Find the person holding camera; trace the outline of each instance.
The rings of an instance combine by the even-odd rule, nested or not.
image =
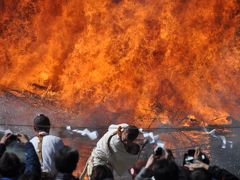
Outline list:
[[[226,170],[221,168],[217,166],[211,166],[208,158],[205,154],[201,152],[200,148],[196,148],[195,150],[188,150],[188,152],[184,158],[184,161],[187,163],[184,163],[184,166],[190,170],[190,172],[189,179],[192,180],[200,179],[209,180],[213,179],[220,180],[238,180],[240,179]],[[192,156],[193,158],[191,161],[189,160]]]
[[[146,164],[137,175],[135,178],[135,180],[150,180],[154,178],[156,180],[161,180],[165,179],[170,180],[178,180],[179,178],[179,169],[177,165],[173,160],[174,158],[172,154],[173,153],[168,154],[168,151],[171,152],[170,150],[166,150],[162,148],[157,146],[154,150],[154,153],[149,157],[147,162]]]
[[[40,180],[41,174],[41,170],[37,155],[33,146],[29,141],[27,136],[23,134],[18,134],[16,135],[9,133],[3,136],[0,141],[0,173],[1,177],[0,180],[7,179],[11,180],[12,179],[21,179],[24,175],[29,174],[35,174],[35,180]],[[10,142],[14,140],[24,144],[25,159],[24,166],[16,154],[7,152],[6,149],[7,144],[12,143]]]

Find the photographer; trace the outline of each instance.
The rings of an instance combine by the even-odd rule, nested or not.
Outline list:
[[[32,173],[36,174],[37,179],[36,180],[40,179],[41,176],[40,171],[41,173],[40,164],[37,155],[33,146],[28,140],[28,136],[21,134],[16,135],[8,133],[4,135],[1,139],[0,144],[0,157],[1,155],[0,164],[0,172],[3,177],[15,179],[22,175],[27,174],[32,174]],[[12,140],[16,140],[23,144],[24,144],[25,159],[24,167],[23,165],[20,161],[20,160],[14,153],[10,153],[6,152],[6,145],[12,141]]]
[[[209,164],[210,162],[210,161],[206,154],[202,152],[201,151],[199,147],[198,147],[194,149],[189,149],[187,153],[184,154],[183,165],[184,166],[186,164],[192,163],[196,160],[198,160],[206,164]]]
[[[136,177],[135,179],[138,180],[149,180],[153,178],[153,176],[155,180],[165,179],[172,180],[178,180],[179,174],[179,169],[175,162],[172,160],[172,156],[170,159],[166,150],[161,148],[162,147],[156,147],[153,154],[150,156],[145,166]]]
[[[226,170],[218,167],[219,166],[211,166],[200,161],[195,161],[194,163],[190,163],[185,165],[185,167],[187,167],[190,171],[194,172],[200,169],[202,169],[206,171],[210,174],[211,178],[213,178],[217,180],[239,180],[239,178],[237,178],[237,177]]]
[[[220,180],[236,180],[240,179],[238,178],[226,170],[224,169],[222,169],[217,166],[210,166],[209,164],[209,160],[207,156],[204,159],[203,156],[200,154],[205,154],[201,152],[199,148],[197,148],[194,153],[194,160],[190,162],[186,161],[186,157],[184,158],[187,163],[184,164],[184,166],[188,168],[191,171],[190,176],[190,180],[203,179],[205,180],[215,178],[213,179]]]

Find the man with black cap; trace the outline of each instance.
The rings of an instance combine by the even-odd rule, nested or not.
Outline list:
[[[30,141],[33,145],[37,153],[39,160],[41,164],[42,172],[42,177],[45,177],[45,179],[50,179],[55,176],[57,172],[55,166],[54,157],[56,152],[64,146],[63,141],[58,137],[53,135],[49,135],[50,127],[51,126],[49,118],[43,114],[39,114],[34,120],[34,129],[36,136],[31,139]]]

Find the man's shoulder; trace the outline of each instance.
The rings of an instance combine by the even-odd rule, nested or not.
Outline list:
[[[49,134],[43,137],[45,137],[55,139],[62,139],[60,137],[53,135]]]
[[[30,139],[31,144],[32,143],[37,142],[38,139],[35,135],[32,139]]]
[[[58,142],[63,140],[59,137],[54,135],[47,135],[43,137],[45,138],[44,139],[49,141],[53,141]]]
[[[44,136],[43,142],[43,146],[48,147],[50,149],[59,149],[63,147],[64,145],[64,144],[61,138],[57,136],[51,135],[46,135],[48,136]]]
[[[47,142],[50,143],[48,142],[55,143],[62,143],[62,139],[60,137],[53,135],[45,135],[43,138],[43,142]],[[32,143],[37,143],[38,142],[38,138],[39,137],[35,136],[29,141]]]

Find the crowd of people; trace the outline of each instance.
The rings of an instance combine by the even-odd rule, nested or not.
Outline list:
[[[81,154],[74,148],[65,145],[59,136],[49,135],[51,124],[49,118],[41,113],[34,120],[34,127],[35,135],[30,141],[25,134],[17,134],[7,133],[1,138],[0,145],[0,180],[74,180],[78,179],[82,180],[86,179],[93,180],[112,180],[117,179],[116,175],[121,176],[127,173],[130,177],[125,179],[146,180],[224,180],[238,180],[236,176],[224,169],[214,165],[210,165],[210,161],[206,154],[202,152],[199,148],[193,149],[189,149],[184,155],[182,165],[176,163],[172,151],[158,146],[154,147],[152,153],[146,162],[140,160],[140,155],[147,141],[140,143],[137,140],[139,136],[139,130],[136,126],[125,124],[110,126],[108,130],[97,143],[86,163],[86,165],[80,177],[74,177],[73,173],[77,166]],[[9,143],[15,139],[24,146],[24,162],[21,161],[17,155],[6,150]]]

